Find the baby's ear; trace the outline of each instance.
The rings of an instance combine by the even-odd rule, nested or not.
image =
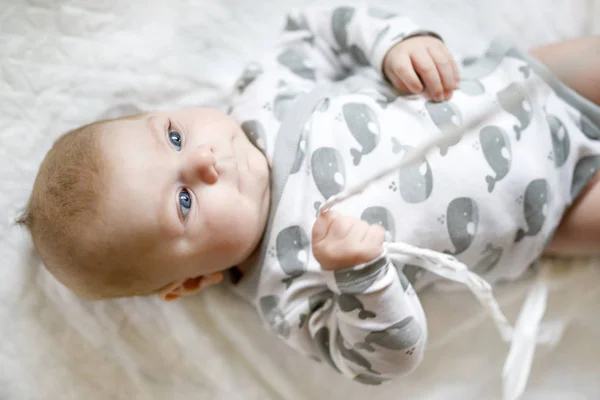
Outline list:
[[[203,276],[176,281],[169,284],[158,290],[157,294],[162,301],[172,301],[177,299],[180,297],[195,294],[200,290],[207,287],[221,282],[223,278],[222,272],[217,272],[212,274]]]

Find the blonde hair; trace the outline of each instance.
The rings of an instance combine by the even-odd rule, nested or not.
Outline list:
[[[130,238],[124,241],[112,232],[105,222],[103,196],[107,190],[107,166],[99,137],[105,133],[105,125],[114,119],[95,122],[66,133],[57,140],[44,158],[35,181],[30,198],[25,211],[16,223],[26,226],[30,231],[35,249],[47,269],[61,282],[79,296],[92,299],[150,294],[153,290],[148,290],[148,285],[138,268],[134,268],[133,264],[139,264],[140,254],[149,253],[149,243],[141,238]],[[135,255],[131,253],[132,247],[136,248]]]

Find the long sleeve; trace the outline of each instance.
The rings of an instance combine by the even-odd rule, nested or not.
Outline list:
[[[283,31],[272,50],[257,62],[250,63],[237,81],[230,103],[230,115],[241,123],[249,138],[271,158],[277,131],[287,111],[297,97],[314,89],[317,84],[341,79],[360,69],[370,65],[381,73],[384,56],[392,46],[410,36],[429,33],[420,30],[410,19],[381,9],[370,7],[335,7],[317,6],[292,11],[286,17]]]
[[[341,6],[333,8],[324,6],[293,10],[287,17],[286,32],[283,37],[289,39],[300,39],[311,46],[303,46],[311,53],[316,65],[321,67],[320,72],[332,80],[340,79],[351,73],[358,67],[371,66],[377,71],[382,71],[382,65],[385,54],[397,43],[409,37],[427,32],[420,30],[418,26],[408,18],[383,9],[372,7],[363,7]]]
[[[335,368],[348,377],[367,384],[378,384],[399,375],[403,375],[413,370],[422,361],[427,335],[427,331],[424,313],[418,298],[406,278],[384,255],[383,256],[368,264],[337,272],[325,272],[327,285],[333,294],[331,303],[323,303],[323,308],[313,310],[308,321],[308,329],[314,341],[317,352]]]

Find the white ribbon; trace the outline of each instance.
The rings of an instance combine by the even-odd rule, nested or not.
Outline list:
[[[406,262],[407,257],[419,260],[414,264],[444,278],[466,285],[492,318],[503,340],[512,343],[503,370],[503,391],[505,400],[516,400],[522,395],[528,379],[537,342],[549,342],[561,335],[554,330],[540,330],[541,321],[546,309],[546,302],[548,294],[548,284],[545,273],[540,273],[540,277],[531,288],[517,320],[517,324],[514,329],[501,310],[492,292],[490,284],[452,256],[427,249],[423,249],[404,243],[384,243],[390,258]],[[481,124],[502,110],[497,104],[491,104],[466,121],[463,127],[451,127],[427,139],[417,148],[411,150],[397,162],[361,183],[327,199],[320,207],[320,213],[326,212],[339,203],[353,196],[361,193],[371,184],[398,170],[419,162],[435,147],[461,137],[472,128]],[[524,85],[533,85],[527,81]]]

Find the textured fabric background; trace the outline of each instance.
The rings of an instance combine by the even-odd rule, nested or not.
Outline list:
[[[0,400],[48,399],[346,399],[499,399],[502,365],[508,349],[469,293],[427,294],[423,300],[431,331],[429,350],[421,367],[411,376],[381,387],[363,387],[297,354],[262,329],[252,310],[219,288],[187,300],[165,305],[152,298],[90,303],[79,301],[46,274],[32,251],[27,234],[11,224],[20,208],[24,205],[41,158],[60,133],[95,119],[149,110],[206,104],[222,105],[243,65],[270,45],[286,8],[307,3],[300,0],[52,0],[0,0]],[[507,34],[528,46],[600,31],[600,0],[429,0],[391,0],[378,2],[406,12],[426,27],[438,30],[453,50],[472,55],[484,49],[485,40],[497,34]],[[599,345],[600,262],[573,262],[557,266],[548,319],[571,322],[558,346],[539,348],[525,399],[600,399],[600,349]],[[529,284],[524,282],[497,290],[502,307],[514,319]]]

